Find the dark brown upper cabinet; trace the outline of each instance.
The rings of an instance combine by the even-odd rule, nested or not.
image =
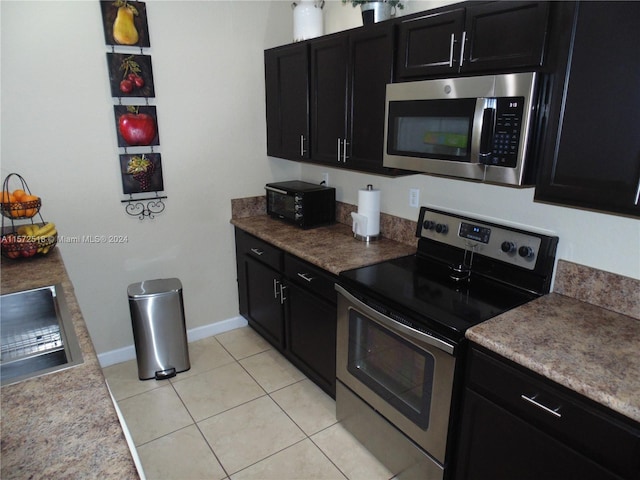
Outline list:
[[[308,46],[305,42],[267,50],[264,51],[265,71],[266,105],[267,140],[267,155],[293,160],[299,160],[308,159],[310,155],[309,148],[310,143],[309,132],[309,93]]]
[[[545,202],[637,217],[640,216],[640,117],[640,57],[637,51],[640,41],[638,22],[640,18],[640,2],[587,1],[574,4],[575,13],[566,27],[572,34],[564,68],[558,69],[552,95],[559,100],[552,101],[549,113],[549,139],[543,143],[542,162],[535,193],[535,200]]]
[[[347,82],[348,37],[344,35],[333,35],[311,42],[310,50],[311,68],[311,129],[313,140],[311,147],[311,159],[316,162],[335,164],[340,163],[346,131],[347,93]]]
[[[312,137],[311,160],[334,166],[378,173],[393,174],[393,170],[382,168],[386,84],[391,83],[393,76],[393,58],[394,36],[393,23],[386,23],[352,31],[311,42],[311,129]]]
[[[455,75],[468,72],[497,72],[539,67],[543,64],[549,12],[549,2],[514,1],[460,4],[456,8],[444,7],[399,22],[399,41],[397,59],[397,80],[412,80],[437,76]]]

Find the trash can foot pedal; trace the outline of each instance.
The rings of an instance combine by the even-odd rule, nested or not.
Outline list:
[[[170,368],[165,370],[155,372],[155,379],[157,380],[161,380],[170,378],[176,376],[176,369],[173,367]]]

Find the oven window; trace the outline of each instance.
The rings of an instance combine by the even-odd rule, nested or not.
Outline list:
[[[271,212],[288,217],[292,217],[295,209],[295,201],[293,195],[289,195],[283,194],[276,192],[268,191],[269,198],[268,203]]]
[[[349,332],[348,371],[418,426],[426,430],[428,426],[435,364],[433,356],[385,328],[370,320],[352,308],[349,315]]]

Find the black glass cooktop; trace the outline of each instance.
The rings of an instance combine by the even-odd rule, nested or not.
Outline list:
[[[378,309],[385,309],[409,316],[414,320],[454,340],[462,338],[466,329],[534,299],[538,295],[472,273],[469,280],[457,281],[450,279],[450,266],[411,255],[369,266],[347,271],[340,274],[343,286],[353,293],[359,293],[377,304]]]

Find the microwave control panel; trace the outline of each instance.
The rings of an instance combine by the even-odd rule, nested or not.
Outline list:
[[[496,104],[494,121],[493,136],[491,143],[491,153],[483,158],[483,163],[490,165],[494,165],[504,167],[516,167],[517,161],[522,129],[523,109],[525,101],[523,97],[501,97],[496,99]]]

